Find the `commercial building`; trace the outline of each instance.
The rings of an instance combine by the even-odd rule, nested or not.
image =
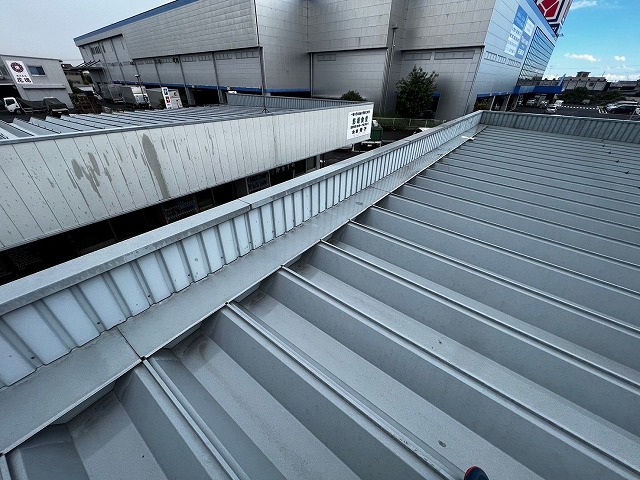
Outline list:
[[[640,97],[640,79],[633,81],[619,81],[611,83],[610,89],[614,90],[618,90],[625,95],[630,96]]]
[[[627,479],[640,477],[640,325],[637,313],[640,309],[640,122],[484,111],[478,112],[327,168],[315,171],[45,271],[0,287],[0,474],[3,480],[46,478],[200,478],[461,479],[470,465],[480,465],[492,479]]]
[[[71,89],[62,68],[62,61],[54,59],[0,54],[0,97],[18,97],[33,101],[41,100],[46,97],[54,97],[63,102],[70,108],[74,107],[70,97]]]
[[[357,90],[384,113],[395,109],[395,84],[416,65],[439,74],[436,113],[437,118],[452,119],[472,111],[478,101],[503,109],[516,101],[512,94],[535,93],[534,80],[541,79],[555,45],[560,27],[571,0],[556,1],[554,9],[545,8],[546,0],[493,0],[488,2],[435,0],[386,0],[373,4],[363,0],[344,2],[332,0],[313,1],[217,0],[177,0],[168,4],[75,38],[86,64],[92,65],[96,83],[143,83],[149,86],[163,85],[182,90],[185,104],[223,103],[229,86],[240,92],[261,92],[263,87],[269,95],[293,95],[338,98],[349,90]]]
[[[579,88],[585,88],[593,93],[601,93],[607,90],[610,84],[605,77],[591,77],[590,72],[580,71],[574,76],[568,76],[564,78],[564,86],[565,90],[570,91]]]

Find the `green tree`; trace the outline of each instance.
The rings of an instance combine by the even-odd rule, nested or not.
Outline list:
[[[610,90],[599,94],[595,96],[596,101],[603,102],[611,102],[625,99],[625,96],[618,90]]]
[[[359,92],[354,90],[350,90],[341,96],[341,100],[352,101],[366,101],[366,99],[365,98],[361,96]]]
[[[398,113],[411,118],[422,118],[432,105],[432,98],[437,88],[436,79],[438,75],[434,72],[428,74],[420,67],[414,66],[412,71],[404,78],[397,82],[396,86],[397,102],[396,109]]]
[[[590,91],[584,87],[578,87],[574,89],[566,92],[562,94],[562,98],[565,102],[570,103],[579,103],[586,99],[588,99],[590,95]]]

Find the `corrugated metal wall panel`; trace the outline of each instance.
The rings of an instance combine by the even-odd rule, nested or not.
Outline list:
[[[140,113],[140,122],[158,120],[160,127],[119,132],[93,133],[66,138],[26,140],[22,143],[0,145],[0,153],[6,160],[0,168],[0,184],[6,193],[0,200],[0,207],[10,219],[10,228],[0,231],[0,244],[5,248],[135,210],[163,201],[301,160],[347,144],[347,119],[351,106],[240,119],[230,119],[202,124],[162,126],[164,121],[148,113]],[[181,121],[193,121],[201,118],[197,111],[218,111],[212,109],[197,109]],[[181,119],[172,113],[168,118],[176,122]],[[211,118],[203,114],[205,122]]]
[[[228,105],[237,106],[258,107],[262,108],[266,104],[266,108],[281,108],[299,110],[307,109],[328,108],[339,106],[349,106],[356,105],[356,102],[337,100],[315,99],[310,99],[293,97],[267,96],[243,94],[227,95]]]

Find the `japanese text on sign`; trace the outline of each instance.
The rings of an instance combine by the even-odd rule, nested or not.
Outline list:
[[[370,135],[372,122],[373,109],[361,110],[349,113],[348,129],[347,134],[347,140],[366,135]]]
[[[519,59],[523,59],[532,37],[536,25],[533,22],[528,16],[522,7],[518,7],[507,41],[505,52],[506,53]]]
[[[33,83],[27,68],[23,62],[19,61],[11,60],[7,60],[6,62],[16,83],[17,84],[26,85],[24,84],[30,85]]]

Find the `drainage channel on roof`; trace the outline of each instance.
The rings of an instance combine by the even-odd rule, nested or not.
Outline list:
[[[248,294],[230,302],[179,343],[154,354],[117,381],[112,391],[73,419],[45,430],[0,459],[12,478],[121,478],[461,478],[470,465],[480,465],[492,479],[527,479],[640,478],[640,214],[639,146],[612,143],[603,154],[597,141],[490,127],[357,217],[290,265],[282,267]]]

